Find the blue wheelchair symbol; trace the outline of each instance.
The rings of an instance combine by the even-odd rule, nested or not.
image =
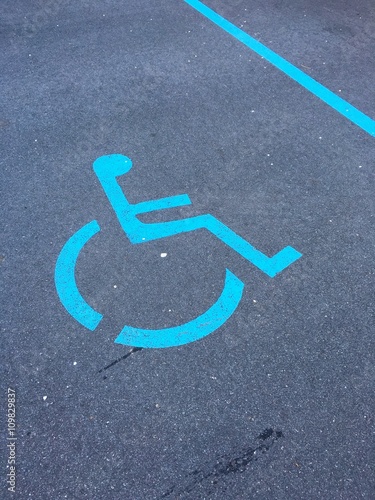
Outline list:
[[[116,178],[128,172],[132,167],[132,162],[128,157],[118,154],[99,157],[92,166],[97,176],[125,234],[133,244],[139,244],[199,229],[206,229],[270,277],[275,276],[303,255],[290,246],[284,248],[271,258],[267,256],[255,248],[217,219],[209,214],[178,220],[159,223],[143,223],[137,219],[138,214],[192,204],[187,194],[133,204],[129,203],[117,182]],[[219,298],[205,313],[186,323],[174,327],[161,329],[142,329],[130,326],[125,326],[115,340],[115,343],[136,347],[151,348],[163,348],[183,345],[200,339],[212,333],[226,322],[236,309],[242,297],[244,283],[227,268],[224,285]],[[88,329],[95,330],[103,316],[89,305],[82,296],[75,281],[75,268],[78,257],[85,244],[101,230],[98,222],[93,220],[77,231],[65,244],[58,257],[55,269],[55,281],[57,292],[62,303],[71,316]]]

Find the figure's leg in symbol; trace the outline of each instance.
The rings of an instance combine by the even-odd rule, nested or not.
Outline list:
[[[267,256],[258,250],[217,219],[211,215],[207,214],[186,219],[161,223],[142,224],[138,226],[136,234],[132,233],[129,237],[133,243],[141,243],[199,229],[206,229],[242,256],[269,276],[273,277],[294,262],[300,258],[302,254],[290,246],[284,248],[272,257]]]

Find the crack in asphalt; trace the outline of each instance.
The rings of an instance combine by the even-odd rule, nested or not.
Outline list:
[[[134,353],[138,351],[140,351],[144,348],[138,347],[134,347],[127,353],[121,357],[115,360],[109,364],[99,370],[98,373],[101,373],[107,370],[121,361],[126,359],[132,355]],[[104,379],[107,378],[106,376],[102,378]]]

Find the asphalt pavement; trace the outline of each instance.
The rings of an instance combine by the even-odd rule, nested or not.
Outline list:
[[[221,17],[213,20],[197,10],[200,2],[177,0],[51,0],[35,3],[24,0],[3,0],[0,7],[0,137],[2,180],[0,269],[2,274],[1,427],[2,498],[116,500],[181,499],[354,500],[375,498],[375,363],[374,279],[375,219],[374,121],[375,115],[375,10],[373,1],[209,0],[204,4]],[[97,158],[114,154],[129,157],[133,168],[116,180],[129,205],[188,194],[191,204],[138,215],[147,224],[194,218],[208,214],[269,258],[288,246],[303,255],[272,277],[205,227],[133,243],[123,229],[130,219],[125,211],[116,211],[92,166]],[[56,288],[56,262],[69,241],[73,252],[62,264],[71,295],[64,299]],[[151,347],[148,332],[156,330],[158,339],[187,323],[185,338],[180,331],[171,347]],[[234,301],[234,291],[224,298],[228,269],[244,288],[231,312],[226,315],[225,303]],[[74,254],[73,238],[81,228],[92,228],[95,220],[98,228]],[[247,46],[248,36],[273,52],[269,58]],[[91,329],[78,320],[98,312],[101,321]],[[135,339],[117,342],[125,324]],[[302,83],[293,78],[291,66],[302,72]],[[290,63],[276,67],[273,53]],[[224,27],[240,28],[242,41]],[[216,318],[203,316],[216,305]],[[316,94],[328,91],[326,102]]]

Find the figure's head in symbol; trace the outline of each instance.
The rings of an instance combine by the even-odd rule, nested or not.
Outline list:
[[[119,154],[112,154],[110,155],[102,156],[97,159],[93,164],[93,168],[97,176],[100,178],[107,175],[111,175],[111,177],[115,177],[120,176],[128,172],[132,167],[132,163],[131,159],[123,155]]]

